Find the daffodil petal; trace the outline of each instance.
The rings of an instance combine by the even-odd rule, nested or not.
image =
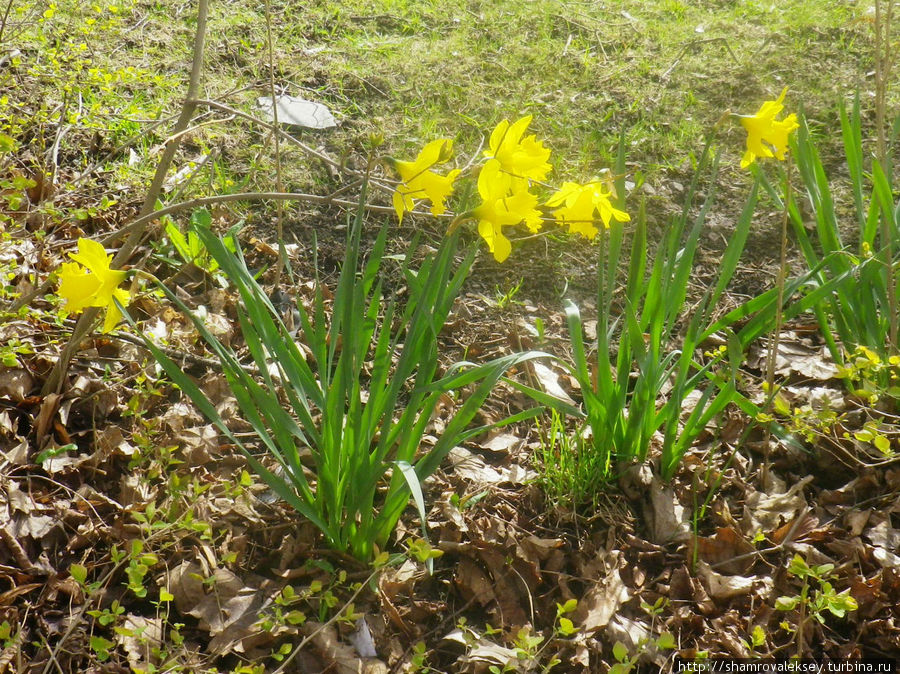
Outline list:
[[[398,188],[392,193],[392,204],[398,217],[399,222],[402,222],[403,217],[406,207],[405,199]]]
[[[503,142],[512,145],[519,144],[525,131],[530,124],[533,118],[533,116],[529,114],[519,119],[511,125]]]
[[[69,253],[70,258],[79,263],[89,270],[95,273],[99,270],[109,270],[111,258],[100,243],[87,238],[80,238],[78,242],[78,252]]]
[[[505,261],[511,252],[511,244],[507,238],[503,235],[501,227],[487,221],[483,220],[478,223],[479,233],[487,244],[489,251],[493,254],[496,261],[501,262]]]
[[[102,332],[107,333],[114,329],[122,319],[122,314],[113,301],[108,303]]]
[[[498,160],[502,166],[502,170],[511,177],[511,190],[527,189],[530,181],[542,181],[552,168],[548,161],[551,152],[533,135],[523,138],[525,131],[532,120],[532,115],[526,115],[512,124],[505,120],[499,123],[492,133],[489,142],[490,149],[484,152],[485,156]]]
[[[485,150],[483,154],[487,157],[495,157],[500,148],[502,142],[506,134],[510,124],[509,120],[505,119],[499,123],[492,132],[489,141],[489,150]]]
[[[96,275],[90,273],[76,263],[63,263],[60,272],[60,285],[58,295],[66,300],[66,309],[70,312],[75,313],[81,311],[88,306],[92,306],[93,298],[100,289],[102,284]]]

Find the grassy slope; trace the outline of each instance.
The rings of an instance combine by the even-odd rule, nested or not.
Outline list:
[[[455,136],[460,155],[474,155],[485,134],[502,118],[534,114],[532,128],[554,150],[555,180],[585,179],[610,163],[618,135],[625,131],[631,168],[652,181],[664,170],[680,167],[699,147],[701,137],[726,109],[749,113],[789,84],[791,109],[803,104],[828,137],[835,123],[834,104],[861,85],[867,98],[873,82],[862,75],[870,69],[870,29],[863,6],[809,1],[781,2],[680,2],[673,0],[609,2],[512,1],[508,2],[406,2],[401,0],[296,3],[272,1],[278,85],[290,93],[327,103],[342,121],[342,129],[315,138],[337,157],[354,153],[369,132],[383,133],[390,153],[407,157],[435,136]],[[26,7],[6,36],[29,47],[25,57],[70,39],[90,42],[88,66],[76,76],[64,65],[45,65],[38,85],[21,97],[41,90],[45,115],[64,101],[58,86],[65,80],[94,98],[101,108],[92,122],[113,146],[143,127],[138,121],[176,112],[189,64],[192,7],[155,0],[136,3],[133,12],[126,3],[103,2],[98,13],[85,3],[65,4],[39,26],[42,3]],[[206,61],[205,92],[251,112],[256,97],[265,94],[268,78],[263,4],[225,1],[213,2]],[[226,189],[223,174],[248,187],[270,186],[274,163],[263,137],[239,121],[207,127],[193,135],[187,149],[219,151],[219,180],[200,181],[202,190]],[[288,149],[289,186],[303,190],[321,188],[329,177]],[[144,74],[135,82],[115,82],[104,92],[85,73],[90,66],[113,73],[126,63]],[[143,141],[143,163],[121,172],[140,178],[152,170],[151,142],[163,139],[159,129]],[[730,127],[725,134],[729,154],[736,160],[741,152],[742,132]],[[85,142],[77,124],[62,147]],[[118,21],[108,29],[84,24],[90,19]]]
[[[339,110],[348,112],[353,126],[385,131],[394,144],[415,146],[437,134],[454,135],[470,147],[503,116],[535,115],[534,128],[550,142],[563,166],[590,171],[609,161],[610,149],[623,128],[632,147],[631,161],[650,169],[679,163],[726,108],[752,113],[762,100],[790,84],[794,101],[801,100],[814,112],[831,109],[839,96],[851,93],[862,69],[867,27],[849,8],[832,3],[688,3],[671,2],[567,3],[539,0],[533,2],[459,3],[449,10],[446,3],[342,3],[339,12],[332,3],[321,3],[305,16],[304,48],[324,48],[309,58],[281,60],[289,80],[319,83],[323,96]],[[293,18],[287,13],[283,24],[291,26]]]

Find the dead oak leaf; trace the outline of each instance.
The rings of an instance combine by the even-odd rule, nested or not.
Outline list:
[[[746,498],[744,509],[744,521],[750,524],[750,532],[771,532],[778,528],[782,523],[792,519],[808,505],[803,494],[803,489],[814,478],[810,475],[800,480],[785,491],[780,493],[766,493],[755,491]]]
[[[616,556],[612,557],[605,566],[609,569],[604,576],[596,580],[583,597],[578,599],[578,605],[573,618],[574,622],[579,625],[584,632],[589,633],[594,632],[606,626],[624,603],[630,599],[631,595],[622,578],[616,560]]]

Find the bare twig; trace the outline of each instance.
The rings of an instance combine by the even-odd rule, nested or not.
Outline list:
[[[317,635],[323,631],[340,618],[344,609],[335,613],[329,620],[320,625],[303,639],[285,659],[278,668],[273,671],[272,674],[283,674],[287,667],[305,646]],[[365,582],[361,583],[345,604],[344,608],[351,605],[364,588],[368,587],[371,582],[381,572],[380,568],[373,571],[368,577]]]
[[[0,20],[0,44],[2,44],[3,35],[7,24],[8,18],[11,8],[13,4],[13,0],[9,0],[3,15],[2,20]]]
[[[223,194],[197,198],[173,204],[137,218],[127,225],[107,235],[100,241],[106,246],[112,245],[122,237],[128,235],[135,230],[144,230],[149,224],[162,217],[188,210],[216,204],[237,201],[281,200],[316,203],[343,206],[354,208],[358,207],[358,200],[351,200],[335,198],[345,188],[340,188],[331,195],[325,196],[301,193],[243,193]],[[6,311],[10,313],[15,313],[35,299],[47,293],[53,283],[47,280],[30,292],[22,295],[13,302]],[[366,204],[366,210],[379,213],[392,214],[396,211],[392,207]],[[451,218],[450,213],[434,217],[447,219]],[[413,213],[425,214],[417,211]]]
[[[880,0],[875,1],[875,43],[876,93],[875,98],[877,158],[886,175],[892,179],[892,167],[888,165],[889,160],[885,129],[887,84],[889,80],[893,57],[891,32],[893,2],[888,2],[886,10],[882,9]],[[898,340],[898,310],[897,302],[898,286],[893,260],[894,245],[888,213],[881,213],[881,244],[884,248],[887,277],[887,286],[889,317],[889,351],[896,352],[900,347]]]
[[[276,192],[284,192],[282,174],[281,156],[279,140],[280,136],[278,132],[279,124],[277,99],[275,86],[274,65],[274,56],[270,0],[264,0],[267,43],[269,60],[269,85],[272,109],[273,127],[272,135],[275,158],[276,180]],[[283,239],[283,201],[279,200],[277,204],[276,221],[276,236],[279,252],[276,266],[274,284],[277,289],[280,285],[280,279],[284,268],[287,255]]]
[[[189,127],[195,109],[202,69],[209,0],[198,0],[197,25],[194,39],[192,68],[186,97],[179,117],[174,128],[173,135],[178,139],[180,132]],[[42,390],[43,395],[61,390],[65,372],[72,356],[82,341],[93,328],[100,312],[98,307],[88,307],[78,320],[70,340],[63,349],[47,379]],[[175,139],[167,143],[152,182],[147,192],[140,214],[145,216],[151,213],[162,190],[165,178],[179,145]],[[126,264],[143,237],[146,226],[130,228],[127,239],[120,247],[112,262],[113,267],[120,268]]]
[[[737,66],[741,64],[733,52],[727,39],[723,37],[716,37],[714,38],[709,38],[693,40],[684,45],[674,61],[666,71],[661,75],[661,79],[665,80],[678,65],[688,50],[699,45],[717,42],[723,43]]]

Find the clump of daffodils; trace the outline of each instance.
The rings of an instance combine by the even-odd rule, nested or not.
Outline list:
[[[489,139],[489,148],[483,152],[485,160],[478,173],[477,187],[481,202],[478,206],[458,216],[452,226],[464,221],[476,221],[479,233],[498,262],[505,261],[513,249],[502,228],[524,224],[532,234],[540,231],[550,209],[556,222],[589,239],[593,239],[599,231],[595,225],[598,221],[608,228],[613,220],[624,222],[630,219],[627,213],[613,206],[614,189],[604,181],[593,180],[583,185],[569,181],[544,204],[533,190],[541,185],[552,169],[549,159],[551,152],[534,134],[525,135],[533,117],[528,115],[513,122],[502,120],[492,132]],[[416,200],[430,200],[432,214],[439,215],[446,212],[446,201],[461,170],[455,169],[442,176],[431,170],[452,158],[452,140],[439,139],[428,143],[413,163],[388,159],[401,179],[393,195],[393,204],[399,218],[414,207]]]
[[[551,151],[533,134],[525,135],[533,117],[528,115],[513,122],[502,120],[490,134],[488,149],[483,152],[485,160],[478,171],[477,188],[481,204],[455,217],[451,229],[464,221],[475,221],[480,235],[497,261],[502,262],[510,255],[512,247],[503,228],[524,224],[532,234],[539,232],[546,221],[554,221],[572,233],[591,240],[597,236],[600,226],[608,229],[615,222],[622,223],[630,221],[629,214],[617,206],[618,197],[611,177],[594,178],[584,183],[566,181],[543,204],[534,190],[541,187],[552,167],[549,161]],[[452,140],[439,139],[428,143],[413,162],[388,160],[402,179],[393,195],[394,206],[399,218],[413,209],[417,200],[430,201],[432,214],[441,215],[447,212],[446,203],[461,172],[456,168],[443,175],[433,171],[435,167],[448,163],[452,157]],[[741,160],[742,169],[751,166],[759,158],[785,159],[791,133],[799,127],[796,113],[777,120],[784,108],[787,86],[777,99],[764,102],[755,115],[735,115],[747,133],[746,150]]]

